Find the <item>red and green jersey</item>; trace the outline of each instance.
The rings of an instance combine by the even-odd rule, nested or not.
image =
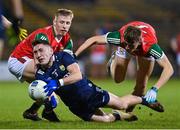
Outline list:
[[[137,48],[137,52],[136,50],[134,54],[133,52],[133,55],[142,56],[152,56],[156,59],[160,59],[158,58],[162,57],[163,53],[162,49],[158,46],[157,42],[158,42],[157,40],[155,31],[152,26],[146,23],[138,21],[134,21],[127,24],[122,27],[117,31],[113,32],[108,32],[107,35],[106,39],[107,43],[117,45],[122,47],[125,48],[124,44],[124,38],[123,36],[124,32],[128,26],[133,26],[137,27],[141,30],[142,34],[141,41],[142,41],[142,45]]]
[[[64,49],[67,49],[72,50],[73,46],[73,43],[71,37],[70,39],[70,34],[68,33],[61,38],[62,39],[58,41],[56,37],[55,36],[54,29],[53,31],[53,26],[46,26],[48,27],[41,28],[33,32],[24,40],[19,43],[14,50],[11,55],[11,57],[20,58],[26,56],[32,59],[33,59],[33,52],[32,43],[34,39],[37,34],[42,33],[46,34],[52,47],[54,52],[58,52]]]

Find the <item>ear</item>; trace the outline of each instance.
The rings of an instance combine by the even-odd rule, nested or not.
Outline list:
[[[53,25],[56,25],[56,17],[54,17],[53,21]]]
[[[50,48],[50,52],[53,56],[53,52],[54,53],[52,48]]]

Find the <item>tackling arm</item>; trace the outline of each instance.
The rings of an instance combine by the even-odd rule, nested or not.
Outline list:
[[[63,78],[59,80],[60,84],[63,82],[63,85],[68,85],[76,82],[82,79],[82,74],[79,67],[77,63],[74,63],[70,65],[67,67],[67,71],[68,70],[70,74],[66,77]]]
[[[88,48],[94,44],[106,44],[106,40],[105,35],[102,35],[98,36],[94,36],[88,39],[79,47],[75,53],[76,56],[79,56],[80,54],[81,53]]]

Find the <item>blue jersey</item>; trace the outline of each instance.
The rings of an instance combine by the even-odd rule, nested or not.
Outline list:
[[[36,76],[35,74],[36,79],[44,80],[51,79],[60,79],[68,75],[67,67],[72,64],[75,63],[76,63],[76,61],[71,54],[70,54],[66,52],[62,51],[63,52],[56,53],[54,54],[53,59],[53,64],[50,68],[46,69],[39,67],[38,68],[36,72]]]
[[[81,118],[85,120],[90,120],[91,116],[94,114],[97,109],[97,108],[105,106],[109,101],[109,96],[108,92],[105,91],[98,87],[89,80],[84,76],[83,77],[80,81],[79,81],[69,85],[63,86],[61,86],[57,91],[56,89],[55,93],[60,96],[65,105],[67,105],[71,111],[72,112]],[[67,67],[72,64],[77,62],[76,61],[72,55],[67,53],[68,52],[59,52],[54,55],[54,61],[52,66],[46,70],[44,70],[41,68],[38,69],[36,73],[36,79],[44,80],[47,79],[56,79],[58,80],[68,75]]]

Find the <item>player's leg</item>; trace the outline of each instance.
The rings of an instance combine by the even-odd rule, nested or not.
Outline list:
[[[109,107],[114,109],[123,110],[127,109],[128,107],[134,105],[142,103],[142,98],[137,96],[132,95],[128,95],[121,97],[119,97],[111,93],[109,93],[110,99],[107,105]]]
[[[109,93],[110,99],[107,105],[107,107],[109,107],[115,109],[115,111],[113,111],[114,115],[117,114],[121,115],[120,116],[120,120],[134,121],[137,120],[137,117],[134,115],[130,113],[127,113],[120,111],[117,110],[124,110],[128,108],[128,107],[133,105],[142,103],[142,98],[140,97],[135,96],[131,95],[123,96],[124,97],[119,97],[111,93]]]
[[[23,79],[29,83],[31,83],[34,79],[35,81],[35,72],[36,70],[34,60],[32,60],[27,64],[26,65],[23,72]]]
[[[42,112],[42,118],[44,118],[49,121],[52,122],[60,122],[60,119],[59,121],[58,117],[54,111],[53,111],[56,106],[55,106],[51,103],[56,102],[57,104],[57,99],[55,99],[56,97],[55,96],[57,95],[53,95],[53,97],[52,95],[50,99],[46,99],[44,102],[44,106],[45,106]]]
[[[136,80],[136,84],[132,93],[134,95],[139,96],[143,96],[143,95],[145,91],[148,80],[153,70],[154,66],[154,59],[150,58],[140,57],[136,57],[137,63],[137,72],[136,77],[137,75]],[[129,112],[132,112],[135,106],[132,106],[130,107],[125,111]]]
[[[115,82],[118,83],[122,82],[125,78],[128,65],[129,61],[130,61],[130,57],[131,57],[129,53],[128,52],[127,53],[125,49],[119,47],[118,49],[112,56],[109,63],[108,62],[110,69],[110,73]]]
[[[17,79],[22,82],[25,81],[29,82],[29,84],[32,80],[36,79],[34,77],[35,71],[35,67],[34,62],[33,60],[26,57],[21,58],[17,59],[17,58],[10,57],[8,61],[8,68],[11,73],[15,76],[16,76]],[[40,118],[38,116],[37,112],[40,107],[41,107],[42,103],[43,102],[35,102],[31,105],[32,106],[23,112],[23,117],[27,119],[30,119],[36,121],[40,120]]]
[[[127,95],[120,97],[117,96],[111,93],[109,93],[109,101],[106,106],[117,110],[126,110],[128,107],[133,106],[139,104],[145,105],[146,106],[158,112],[163,112],[161,111],[160,111],[153,107],[160,107],[157,105],[161,105],[157,102],[156,104],[151,104],[154,106],[149,106],[145,100],[145,99],[139,96],[131,95]],[[134,116],[136,116],[130,113],[127,113],[131,115],[130,117],[134,119]]]
[[[116,120],[116,118],[113,114],[109,113],[110,114],[105,114],[101,115],[97,114],[93,114],[91,118],[91,121],[102,122],[112,122]]]
[[[136,80],[136,84],[134,90],[132,94],[135,95],[139,96],[143,96],[145,91],[148,80],[153,70],[154,66],[154,59],[150,58],[140,57],[137,58],[138,63],[137,76]],[[164,110],[163,106],[157,101],[157,102],[152,104],[146,103],[145,105],[154,110],[159,112],[163,112]],[[127,109],[127,112],[132,112],[134,108],[133,106]]]
[[[11,73],[15,76],[16,76],[17,79],[22,82],[25,81],[29,82],[29,83],[35,79],[35,69],[34,60],[32,59],[27,58],[29,57],[23,57],[16,59],[18,58],[10,57],[8,61],[8,68]]]
[[[154,59],[150,58],[141,57],[137,57],[137,64],[138,62],[137,68],[138,66],[137,71],[136,83],[133,93],[133,95],[140,96],[142,96],[144,94],[148,81],[149,78],[152,73],[154,66]]]

